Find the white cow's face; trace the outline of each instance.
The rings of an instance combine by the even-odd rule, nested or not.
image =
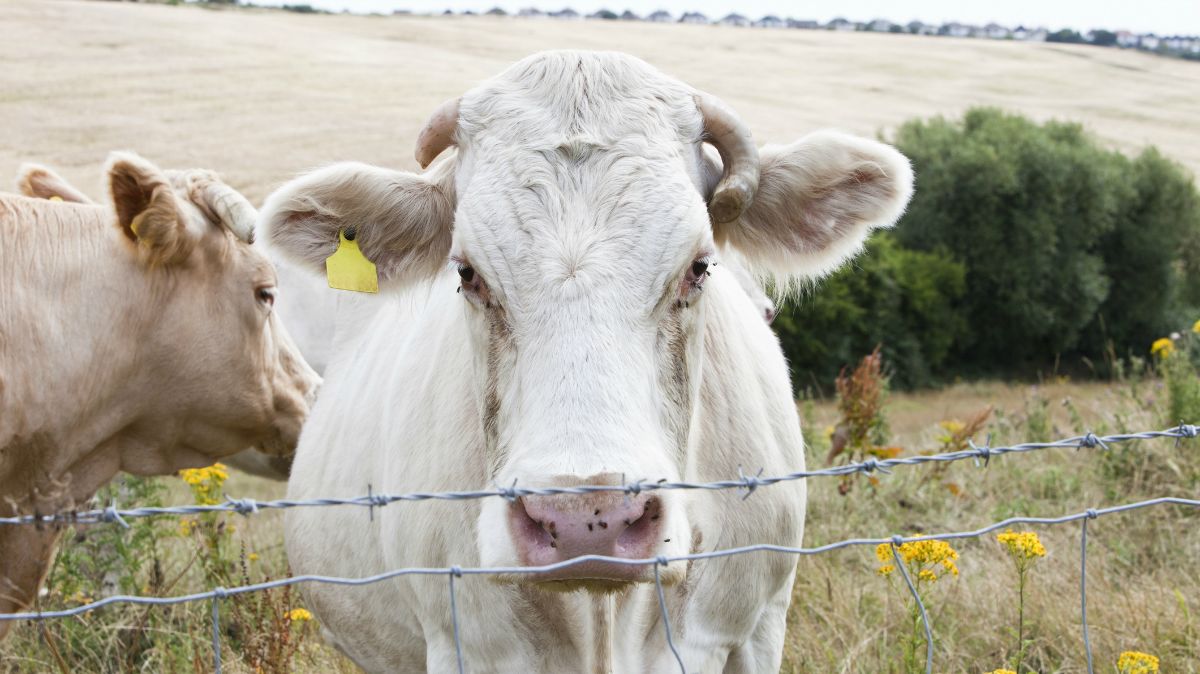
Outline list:
[[[300,178],[272,195],[263,209],[262,224],[282,249],[317,266],[335,249],[339,230],[354,225],[363,252],[377,264],[387,287],[446,272],[447,260],[460,283],[456,314],[472,344],[479,423],[486,439],[486,478],[493,483],[526,486],[605,484],[686,477],[704,362],[705,287],[721,272],[719,253],[732,247],[751,263],[783,276],[823,274],[857,251],[869,230],[896,220],[911,192],[911,172],[902,156],[879,143],[829,133],[812,135],[792,145],[764,150],[761,161],[743,125],[724,106],[632,58],[617,54],[557,52],[533,56],[437,112],[419,140],[418,156],[424,164],[452,143],[459,147],[421,176],[356,165],[337,165]],[[636,494],[606,493],[485,501],[479,529],[482,564],[542,566],[589,553],[636,559],[686,552],[692,536],[679,491]],[[654,578],[650,568],[591,562],[532,580],[592,587]],[[665,582],[678,580],[682,569],[668,569]],[[705,154],[706,140],[720,152]]]
[[[488,162],[467,178],[457,214],[451,260],[459,275],[462,300],[469,308],[465,316],[485,378],[483,419],[488,438],[489,478],[501,482],[578,481],[602,474],[625,475],[629,478],[677,478],[683,464],[694,397],[693,377],[700,363],[699,335],[704,285],[718,261],[704,202],[677,162],[651,162],[636,156],[596,153],[582,164],[560,153],[546,158],[535,152],[515,164]],[[554,175],[582,167],[595,178],[587,181],[557,181]]]

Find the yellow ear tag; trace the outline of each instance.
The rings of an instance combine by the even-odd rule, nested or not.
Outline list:
[[[63,202],[64,201],[62,197],[57,195],[53,195],[49,197],[48,198],[49,201],[59,202]]]
[[[339,245],[336,251],[326,260],[327,280],[330,288],[369,293],[378,293],[378,278],[375,264],[368,260],[361,251],[355,239],[354,230],[350,229],[350,238],[346,236],[347,229],[339,232]]]

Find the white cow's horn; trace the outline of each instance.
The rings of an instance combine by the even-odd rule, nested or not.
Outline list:
[[[696,103],[704,122],[705,139],[718,150],[724,166],[724,173],[709,202],[709,212],[714,223],[720,224],[735,221],[750,204],[758,188],[759,176],[759,157],[750,132],[735,113],[716,97],[703,93],[696,93]]]
[[[431,162],[449,146],[455,144],[455,132],[458,120],[459,98],[454,98],[446,101],[439,106],[432,115],[418,136],[415,156],[422,169],[427,168]]]
[[[241,193],[220,181],[206,181],[199,195],[204,204],[217,220],[225,225],[240,239],[248,243],[253,243],[255,223],[257,219],[257,211]]]

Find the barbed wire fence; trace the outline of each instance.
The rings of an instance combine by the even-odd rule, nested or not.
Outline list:
[[[64,610],[0,614],[0,621],[66,619],[115,604],[162,606],[211,601],[213,661],[215,673],[221,674],[220,601],[232,596],[305,583],[364,586],[407,575],[447,576],[451,618],[458,672],[465,673],[454,581],[468,575],[516,575],[548,573],[593,561],[628,566],[653,566],[655,586],[666,642],[682,674],[688,671],[673,638],[660,570],[671,563],[709,560],[745,554],[768,553],[810,556],[858,546],[890,545],[894,563],[919,611],[926,642],[925,674],[932,674],[934,649],[932,624],[919,594],[900,556],[900,546],[910,542],[979,538],[991,532],[1016,525],[1056,525],[1080,522],[1080,591],[1081,635],[1089,674],[1095,674],[1087,620],[1087,568],[1088,522],[1097,518],[1152,507],[1170,505],[1200,508],[1200,500],[1174,497],[1164,497],[1050,517],[1013,517],[973,530],[904,537],[899,535],[883,538],[853,538],[814,547],[795,547],[761,544],[691,554],[635,559],[587,555],[539,567],[408,567],[360,578],[302,575],[230,588],[216,587],[210,591],[170,597],[116,595]],[[1167,430],[1097,436],[1091,433],[1050,442],[991,447],[989,442],[981,446],[969,441],[970,449],[939,454],[867,460],[813,471],[798,471],[778,476],[748,475],[739,469],[739,478],[711,482],[633,481],[618,485],[584,485],[573,487],[520,487],[516,484],[487,490],[399,493],[375,493],[369,484],[367,494],[357,497],[259,501],[229,497],[221,504],[118,509],[114,503],[102,509],[0,518],[0,525],[47,525],[112,523],[129,528],[128,519],[225,512],[248,516],[270,510],[302,507],[365,506],[373,519],[375,508],[395,503],[431,500],[468,500],[499,497],[513,502],[521,496],[621,492],[630,495],[657,490],[741,490],[747,499],[760,487],[811,478],[879,472],[890,473],[893,468],[970,460],[986,468],[993,457],[1060,448],[1109,450],[1111,444],[1160,438],[1174,438],[1177,445],[1200,434],[1198,426],[1183,423]]]

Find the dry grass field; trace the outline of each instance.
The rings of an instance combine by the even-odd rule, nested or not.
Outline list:
[[[790,140],[814,128],[833,126],[864,134],[884,133],[913,116],[955,115],[971,105],[990,104],[1045,118],[1079,120],[1111,146],[1132,152],[1149,143],[1200,172],[1199,65],[1111,49],[901,36],[620,23],[464,18],[305,16],[276,12],[50,0],[0,0],[0,183],[24,160],[50,163],[95,197],[102,197],[99,170],[108,150],[132,148],[165,167],[215,168],[257,202],[284,179],[316,164],[351,159],[411,169],[413,137],[433,107],[526,54],[551,47],[626,50],[730,102],[763,142]],[[1162,495],[1195,496],[1200,478],[1196,447],[1161,441],[1109,452],[1059,450],[995,461],[986,470],[962,461],[935,478],[923,469],[898,469],[873,489],[861,483],[847,496],[838,495],[835,480],[812,481],[806,545],[818,545],[845,538],[974,528],[1014,514],[1049,516]],[[1200,517],[1166,508],[1099,520],[1091,525],[1090,619],[1098,672],[1113,672],[1118,652],[1141,649],[1163,657],[1162,672],[1200,673]],[[999,443],[1022,442],[1034,426],[1067,436],[1078,430],[1139,430],[1167,425],[1157,382],[1102,384],[962,384],[935,392],[891,396],[887,406],[891,442],[908,454],[937,449],[940,421],[966,418],[990,404],[997,409],[988,427]],[[908,603],[902,593],[876,574],[873,550],[859,548],[801,560],[785,656],[785,672],[900,672]],[[165,610],[132,645],[124,621],[145,621],[142,610],[83,618],[66,625],[21,625],[0,648],[0,672],[89,671],[203,671],[212,665],[207,647],[208,605]],[[939,672],[988,672],[1012,661],[1016,578],[994,539],[959,543],[961,576],[931,589]],[[1048,553],[1033,571],[1027,606],[1027,672],[1084,672],[1078,608],[1078,527],[1039,528]],[[228,535],[252,580],[285,573],[278,512],[230,520]],[[166,568],[163,595],[208,589],[196,560],[196,536],[180,536],[168,521],[152,553]],[[259,671],[355,671],[306,626],[288,634],[304,642],[292,659]],[[809,465],[824,466],[823,430],[836,420],[831,401],[800,403],[814,443]],[[234,474],[224,486],[227,494],[260,498],[281,496],[282,485]],[[165,477],[167,503],[188,502],[192,495],[181,480]],[[226,672],[255,672],[244,652],[226,648]],[[136,646],[141,663],[122,657]]]

